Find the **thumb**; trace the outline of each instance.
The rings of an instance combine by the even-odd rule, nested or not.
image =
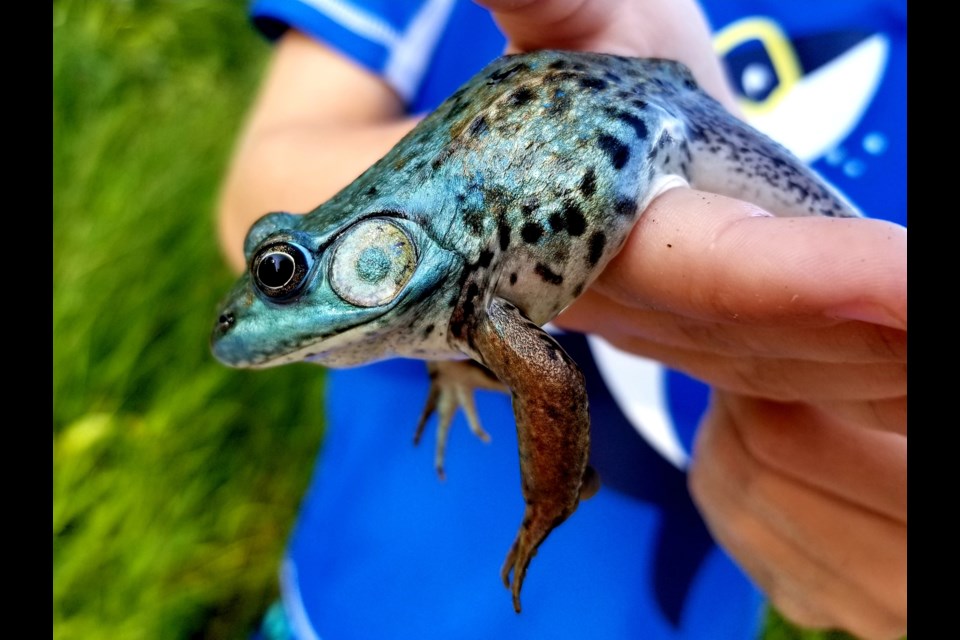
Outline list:
[[[855,218],[798,217],[776,218],[746,202],[685,188],[675,188],[656,198],[643,214],[623,248],[594,285],[598,291],[628,306],[653,308],[708,320],[763,323],[780,322],[791,323],[832,319],[859,320],[906,330],[906,275],[907,229],[886,221]]]

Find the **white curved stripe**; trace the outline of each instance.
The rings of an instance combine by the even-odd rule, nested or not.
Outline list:
[[[799,80],[771,112],[750,116],[750,124],[785,146],[805,162],[811,162],[823,156],[846,138],[859,122],[872,99],[882,78],[890,46],[887,37],[878,34],[863,41],[840,56]]]
[[[403,99],[409,101],[420,84],[426,69],[448,20],[454,5],[453,0],[428,0],[410,23],[400,39],[392,47],[384,71],[385,77],[400,94]]]
[[[281,585],[281,595],[285,612],[295,637],[299,640],[322,640],[312,626],[306,612],[299,586],[297,568],[289,558],[285,558],[282,566],[280,579]]]
[[[685,469],[689,462],[689,457],[678,437],[667,407],[664,368],[660,363],[618,350],[602,339],[591,335],[588,342],[600,373],[621,410],[638,432],[666,459],[679,469]]]
[[[343,0],[304,0],[305,3],[312,6],[334,21],[351,31],[372,41],[390,48],[394,47],[401,39],[400,34],[389,24],[377,16],[366,11]]]

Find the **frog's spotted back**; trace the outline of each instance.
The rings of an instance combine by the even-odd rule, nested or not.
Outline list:
[[[447,431],[458,404],[462,404],[476,433],[483,435],[470,401],[473,388],[507,388],[514,399],[526,510],[521,527],[501,573],[519,611],[519,593],[528,564],[541,543],[597,485],[588,465],[589,421],[584,382],[578,367],[541,327],[584,291],[619,249],[649,202],[669,187],[684,184],[753,202],[777,215],[855,216],[856,212],[789,152],[733,117],[698,88],[688,70],[677,62],[546,50],[495,60],[426,118],[388,154],[329,201],[305,215],[269,214],[251,228],[245,246],[250,268],[226,299],[212,337],[214,355],[231,366],[260,367],[305,359],[331,366],[349,366],[398,355],[430,360],[432,387],[424,419],[437,407],[440,417],[436,467],[441,470]]]
[[[493,288],[540,325],[547,321],[584,290],[621,246],[638,215],[653,198],[669,186],[686,183],[702,189],[744,198],[781,215],[856,215],[852,208],[783,148],[730,115],[698,87],[686,67],[675,61],[556,51],[545,51],[499,58],[456,92],[369,173],[381,182],[387,169],[405,185],[388,187],[390,193],[429,185],[434,207],[423,218],[438,241],[462,253],[468,265],[500,274]],[[354,186],[357,193],[370,188],[363,176]],[[555,291],[544,296],[544,287]]]
[[[448,236],[463,233],[480,240],[468,261],[475,264],[489,256],[502,277],[494,289],[539,324],[546,322],[583,291],[621,245],[636,217],[667,175],[686,176],[691,158],[680,121],[643,98],[657,92],[658,74],[668,73],[677,66],[667,61],[635,61],[632,66],[613,57],[543,53],[503,58],[450,98],[436,114],[448,130],[448,142],[430,161],[430,170],[460,176],[481,165],[488,170],[465,183]],[[662,154],[659,163],[651,164],[646,157],[648,148]]]

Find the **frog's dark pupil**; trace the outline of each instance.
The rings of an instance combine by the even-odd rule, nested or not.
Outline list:
[[[291,279],[295,271],[295,263],[293,258],[289,254],[276,252],[269,254],[261,260],[257,269],[257,276],[260,282],[265,286],[271,288],[280,288],[287,284]]]

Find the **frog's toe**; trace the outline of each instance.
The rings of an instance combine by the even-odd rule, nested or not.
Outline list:
[[[481,425],[475,405],[473,393],[476,388],[503,390],[502,385],[493,378],[492,382],[488,373],[472,361],[455,361],[451,362],[430,362],[427,366],[431,382],[428,397],[414,435],[414,445],[419,444],[427,422],[435,412],[438,418],[437,436],[434,463],[438,475],[441,479],[445,478],[444,463],[449,431],[458,407],[463,409],[471,432],[483,442],[490,442],[491,438]]]
[[[426,402],[414,434],[413,442],[415,446],[419,444],[425,429],[425,426],[431,415],[435,412],[439,395],[439,389],[436,385],[431,384]]]
[[[427,422],[434,412],[438,417],[437,435],[434,459],[434,465],[438,476],[441,480],[445,480],[444,460],[449,431],[457,408],[459,404],[458,393],[444,385],[440,385],[434,380],[431,385],[428,397],[414,435],[414,445],[419,444]]]
[[[583,475],[579,495],[580,500],[586,500],[594,496],[599,490],[601,486],[601,480],[599,475],[593,467],[588,465],[585,469]]]
[[[463,410],[468,422],[469,427],[471,431],[477,438],[486,443],[491,442],[491,436],[483,428],[479,419],[474,400],[472,388],[467,388],[459,385],[456,390],[460,406]]]
[[[527,570],[532,559],[536,555],[538,547],[553,529],[564,521],[571,514],[572,510],[563,509],[559,511],[551,508],[541,508],[528,504],[521,527],[501,569],[501,577],[505,586],[511,590],[514,608],[517,613],[521,612],[520,594]]]
[[[522,532],[512,546],[501,569],[501,578],[506,588],[511,589],[514,609],[517,613],[521,613],[520,593],[527,569],[532,558],[536,551],[522,542]]]

